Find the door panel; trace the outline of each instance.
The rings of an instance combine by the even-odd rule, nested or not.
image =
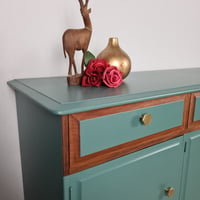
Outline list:
[[[184,196],[183,200],[199,200],[200,198],[200,155],[199,157],[200,149],[200,130],[197,130],[190,134],[185,135],[185,136],[187,143],[187,147],[185,163],[186,168],[184,174],[186,174],[184,181],[185,185],[184,186],[183,192]]]
[[[130,154],[121,158],[117,159],[101,165],[70,176],[70,184],[73,189],[71,194],[72,200],[134,200],[163,200],[168,199],[165,192],[165,188],[172,187],[176,189],[174,196],[169,199],[178,200],[180,187],[180,179],[182,167],[183,147],[182,137],[180,137],[175,139],[156,145],[135,153]]]

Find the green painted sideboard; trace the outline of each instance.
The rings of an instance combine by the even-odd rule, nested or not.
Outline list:
[[[7,83],[15,90],[16,98],[23,179],[25,200],[132,200],[163,200],[167,199],[180,200],[200,200],[200,194],[200,81],[200,68],[185,69],[133,72],[125,79],[121,86],[117,88],[68,86],[65,77],[32,78],[12,80]]]

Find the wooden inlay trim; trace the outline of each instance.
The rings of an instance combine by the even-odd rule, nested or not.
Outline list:
[[[61,120],[62,122],[62,149],[63,157],[62,155],[63,159],[63,172],[64,176],[68,175],[69,173],[69,124],[68,115],[64,115],[66,116],[62,116]]]

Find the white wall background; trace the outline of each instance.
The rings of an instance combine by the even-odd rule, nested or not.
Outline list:
[[[15,99],[14,92],[6,85],[6,81],[16,78],[50,76],[65,76],[67,73],[67,65],[68,61],[65,61],[63,55],[61,37],[65,29],[72,27],[79,28],[83,25],[79,10],[78,0],[0,0],[0,200],[23,200],[23,195],[18,134]],[[104,0],[98,1],[90,0],[90,5],[92,8],[92,12],[91,16],[94,29],[89,49],[96,55],[106,46],[109,37],[115,36],[119,38],[120,45],[130,56],[133,64],[132,71],[181,68],[200,67],[200,0]]]

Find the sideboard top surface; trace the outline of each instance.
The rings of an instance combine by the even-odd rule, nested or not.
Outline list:
[[[129,75],[118,88],[109,88],[105,86],[98,87],[67,86],[66,77],[31,78],[27,79],[18,79],[7,82],[9,85],[18,92],[22,93],[54,114],[62,115],[89,110],[130,103],[157,98],[192,92],[200,91],[200,68],[195,68],[191,69],[162,70],[154,71],[131,72]]]

